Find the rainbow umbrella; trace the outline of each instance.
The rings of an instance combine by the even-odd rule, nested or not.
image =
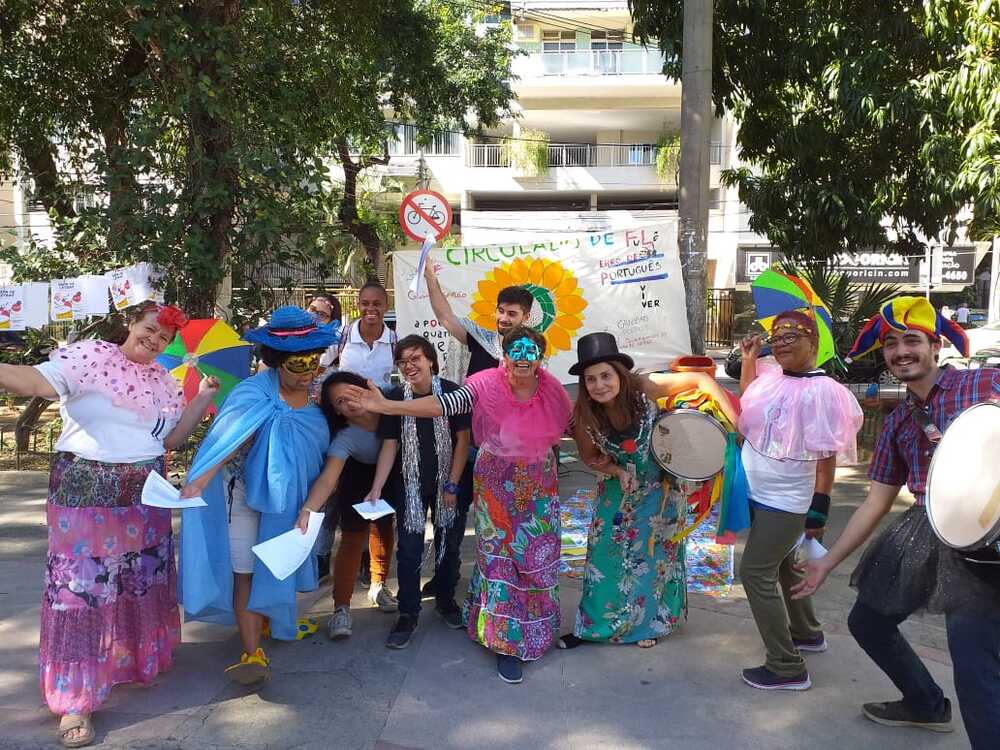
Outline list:
[[[221,320],[211,319],[194,319],[178,331],[174,339],[157,359],[178,381],[182,386],[186,401],[190,402],[197,393],[202,376],[214,376],[220,381],[221,387],[209,412],[214,412],[222,403],[228,393],[236,384],[250,375],[250,353],[251,345],[241,339],[234,329]]]
[[[765,271],[752,282],[751,287],[757,314],[757,320],[769,334],[775,318],[778,314],[792,310],[799,310],[808,313],[812,312],[817,322],[819,341],[817,356],[818,367],[837,355],[833,337],[833,320],[829,309],[808,283],[799,277],[770,269]]]

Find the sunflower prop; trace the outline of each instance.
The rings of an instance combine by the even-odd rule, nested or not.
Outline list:
[[[485,274],[473,295],[470,316],[474,322],[488,329],[495,327],[496,298],[501,290],[510,286],[521,286],[530,292],[535,301],[527,323],[544,335],[548,343],[546,357],[572,349],[574,336],[583,323],[587,303],[575,276],[558,261],[542,258],[527,261],[519,258],[511,262],[497,266]]]

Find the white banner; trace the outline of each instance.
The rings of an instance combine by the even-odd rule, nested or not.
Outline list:
[[[561,236],[509,244],[432,250],[428,261],[437,264],[440,283],[456,315],[468,317],[485,328],[495,329],[496,296],[502,288],[513,285],[526,286],[535,298],[529,322],[546,336],[549,343],[549,370],[565,383],[577,381],[567,371],[576,361],[576,339],[589,332],[606,331],[615,334],[620,350],[634,357],[637,368],[648,371],[665,370],[673,358],[690,352],[682,276],[676,240],[676,224],[670,223],[620,231]],[[449,334],[435,320],[425,288],[418,294],[409,290],[419,258],[419,251],[396,251],[393,256],[395,304],[399,337],[416,332],[435,343],[443,357]]]

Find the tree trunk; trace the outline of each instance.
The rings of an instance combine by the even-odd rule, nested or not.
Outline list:
[[[337,144],[338,157],[344,170],[344,191],[338,210],[338,217],[344,228],[356,238],[364,249],[369,260],[378,273],[385,274],[385,254],[382,241],[378,234],[375,226],[362,220],[359,215],[357,187],[358,177],[363,170],[375,164],[385,164],[389,161],[387,155],[381,158],[373,157],[366,158],[360,157],[357,162],[351,157],[349,147],[345,139],[338,139]]]
[[[24,407],[15,424],[16,451],[26,451],[29,447],[30,436],[40,417],[53,402],[39,397],[33,397]]]
[[[208,249],[205,268],[214,276],[214,283],[187,290],[184,302],[192,314],[209,316],[213,314],[219,287],[229,266],[231,250],[231,235],[235,222],[235,202],[239,188],[238,169],[232,154],[232,124],[224,115],[225,110],[214,103],[202,89],[207,89],[213,95],[223,95],[228,86],[229,68],[220,65],[216,54],[220,45],[219,39],[236,24],[240,16],[239,0],[203,0],[192,7],[191,27],[196,39],[195,47],[202,53],[193,63],[189,121],[189,206],[192,206],[191,224],[197,230]],[[208,81],[204,88],[200,81]]]

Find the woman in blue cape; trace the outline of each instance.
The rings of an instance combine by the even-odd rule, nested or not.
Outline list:
[[[226,672],[239,683],[251,684],[267,678],[270,664],[260,645],[262,627],[268,617],[272,636],[284,640],[296,639],[296,592],[315,589],[318,583],[315,557],[310,557],[294,574],[280,581],[253,555],[250,547],[291,530],[311,485],[322,469],[329,438],[326,419],[310,397],[310,388],[319,370],[320,355],[338,339],[338,324],[318,325],[310,314],[298,307],[288,306],[274,310],[268,324],[243,334],[246,340],[260,345],[260,356],[269,368],[237,385],[229,394],[196,455],[181,496],[202,496],[208,506],[183,510],[180,552],[180,596],[187,619],[238,625],[244,653]]]

